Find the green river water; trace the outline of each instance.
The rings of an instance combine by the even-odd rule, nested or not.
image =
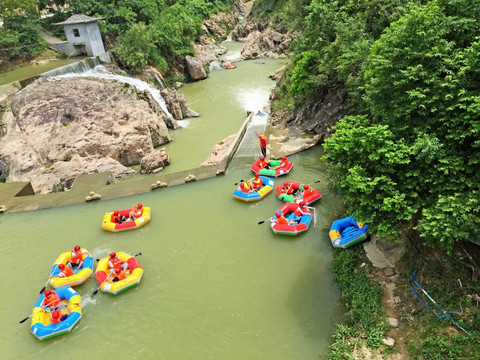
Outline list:
[[[273,192],[260,202],[244,203],[233,198],[234,183],[252,176],[250,166],[260,153],[259,148],[249,156],[235,157],[224,176],[126,198],[23,213],[4,214],[0,216],[0,266],[3,276],[3,298],[0,309],[0,347],[2,359],[46,359],[52,357],[63,357],[74,360],[92,356],[104,359],[190,359],[269,360],[324,359],[333,328],[342,315],[338,294],[329,269],[333,253],[327,233],[332,221],[342,215],[342,203],[325,190],[328,177],[321,157],[323,149],[318,146],[288,158],[295,164],[290,174],[275,180],[275,187],[288,179],[309,183],[322,180],[314,186],[322,191],[323,197],[315,206],[316,221],[305,234],[295,237],[273,235],[268,222],[258,225],[260,221],[268,219],[281,204]],[[282,65],[281,60],[239,61],[235,70],[212,69],[208,79],[187,85],[181,90],[187,97],[192,108],[203,116],[188,121],[187,127],[171,132],[175,139],[167,148],[173,164],[165,171],[175,171],[196,167],[210,154],[215,143],[238,130],[248,111],[266,106],[272,81],[267,76]],[[60,253],[71,249],[77,244],[87,248],[97,258],[122,250],[130,254],[143,253],[137,258],[145,271],[140,285],[116,296],[100,292],[91,298],[98,285],[93,278],[75,288],[82,297],[82,319],[71,333],[43,341],[37,340],[29,331],[30,321],[19,324],[31,311],[47,278],[52,264]],[[152,221],[141,229],[119,233],[110,233],[101,229],[103,214],[108,211],[130,207],[138,202],[152,208]],[[240,45],[232,43],[227,56],[239,51]]]

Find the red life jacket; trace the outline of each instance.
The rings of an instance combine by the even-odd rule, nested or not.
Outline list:
[[[74,250],[72,251],[71,252],[71,262],[78,265],[82,260],[83,262],[83,252],[82,254],[81,249],[78,253]]]
[[[60,297],[54,292],[53,291],[49,294],[51,294],[54,296],[49,296],[44,299],[43,304],[44,306],[53,307],[51,306],[55,307],[59,305],[61,301]]]

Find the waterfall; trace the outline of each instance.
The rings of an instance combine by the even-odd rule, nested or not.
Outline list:
[[[88,71],[101,64],[96,57],[92,57],[84,60],[67,65],[63,66],[47,72],[40,74],[40,77],[54,77],[71,73],[83,73]]]
[[[160,85],[163,90],[165,87],[164,83],[162,81],[158,75],[154,73],[155,74],[153,74],[156,79]]]
[[[136,87],[140,91],[149,91],[152,96],[157,102],[168,117],[172,118],[171,114],[168,110],[165,101],[163,97],[158,89],[153,87],[149,84],[139,79],[134,78],[111,73],[102,65],[98,65],[94,67],[94,68],[84,72],[79,73],[75,72],[56,75],[58,77],[63,78],[86,77],[94,77],[104,79],[113,80],[131,85]]]

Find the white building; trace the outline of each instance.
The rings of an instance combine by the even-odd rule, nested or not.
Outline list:
[[[95,18],[80,14],[78,15],[73,15],[68,19],[62,22],[53,24],[56,25],[63,25],[67,40],[66,42],[51,44],[57,50],[69,56],[85,54],[88,56],[98,56],[103,62],[110,62],[110,58],[108,54],[105,53],[103,43],[97,21],[104,18]]]

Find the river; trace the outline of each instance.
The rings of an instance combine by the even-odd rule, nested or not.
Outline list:
[[[306,233],[296,237],[274,235],[267,222],[259,225],[260,221],[268,219],[281,204],[273,192],[260,202],[244,203],[233,198],[234,183],[252,176],[250,165],[260,152],[234,158],[225,175],[210,179],[131,197],[39,211],[0,215],[0,251],[4,290],[0,310],[0,347],[3,359],[42,359],[59,356],[76,359],[92,356],[108,359],[223,359],[302,360],[324,358],[332,331],[342,314],[338,293],[329,268],[333,253],[327,233],[332,221],[342,214],[342,203],[326,190],[328,175],[321,159],[323,149],[318,146],[288,158],[295,164],[290,174],[274,181],[276,186],[289,179],[313,184],[322,191],[323,197],[315,206],[316,221]],[[183,123],[185,128],[172,132],[175,140],[167,146],[175,171],[198,166],[211,151],[215,143],[238,130],[246,115],[246,111],[267,106],[269,90],[273,83],[267,76],[282,64],[280,60],[240,61],[234,70],[212,69],[208,79],[187,85],[181,90],[187,97],[193,109],[201,113],[202,117]],[[92,299],[91,294],[99,287],[93,278],[76,288],[82,297],[82,319],[71,333],[43,341],[37,340],[29,331],[30,321],[19,324],[31,311],[47,278],[51,266],[59,254],[72,248],[77,244],[87,248],[97,258],[122,250],[130,254],[143,253],[137,258],[146,272],[138,286],[116,296],[100,292]],[[152,208],[152,221],[140,229],[119,233],[109,233],[100,228],[105,211],[130,207],[138,201]],[[232,43],[228,55],[238,51],[239,44]]]

